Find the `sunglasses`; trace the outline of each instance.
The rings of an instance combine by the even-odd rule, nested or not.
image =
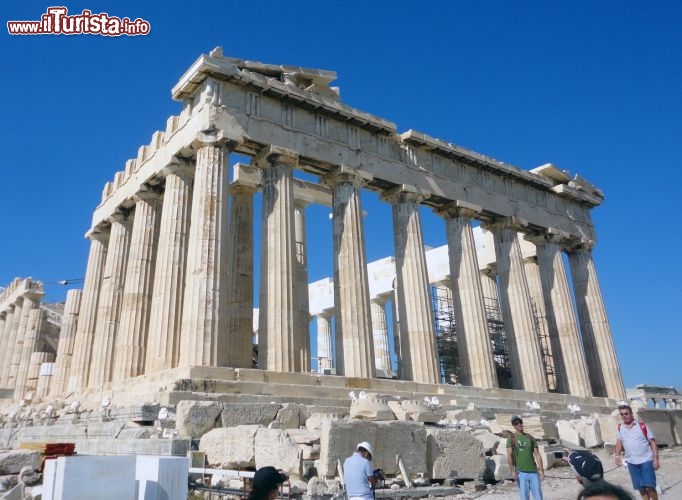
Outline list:
[[[523,422],[517,422],[511,425],[515,426],[522,425],[523,425]]]

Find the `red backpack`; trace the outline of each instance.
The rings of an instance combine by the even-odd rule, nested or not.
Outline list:
[[[647,428],[646,423],[640,420],[637,421],[637,422],[645,438],[648,440],[648,432]],[[621,427],[622,423],[618,423],[618,432],[620,432]]]

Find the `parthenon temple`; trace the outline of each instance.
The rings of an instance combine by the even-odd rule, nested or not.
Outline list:
[[[554,392],[583,397],[625,398],[624,386],[592,254],[596,236],[589,210],[603,202],[603,192],[579,176],[572,177],[550,163],[527,171],[414,130],[399,133],[394,123],[343,104],[332,82],[337,76],[331,71],[259,63],[224,57],[220,47],[196,60],[171,91],[183,108],[106,184],[86,235],[90,246],[82,291],[68,292],[50,390],[52,395],[101,391],[125,385],[130,379],[190,367],[226,367],[288,373],[318,373],[357,379],[390,378],[420,384],[456,383],[481,388],[510,388],[539,393]],[[42,289],[27,285],[0,295],[0,335],[9,347],[0,359],[0,383],[20,400],[31,386],[28,367],[53,361],[36,339],[36,317]],[[307,262],[306,210],[312,203],[332,207],[333,277],[309,285]],[[372,190],[392,209],[392,226],[386,221],[386,238],[394,237],[394,258],[369,264],[366,255],[361,190]],[[437,249],[425,249],[419,210],[426,205],[442,219],[447,245]],[[254,257],[254,197],[262,198],[259,259]],[[447,303],[448,321],[438,316]],[[314,317],[315,341],[311,343],[311,321]],[[233,163],[231,155],[251,161]]]

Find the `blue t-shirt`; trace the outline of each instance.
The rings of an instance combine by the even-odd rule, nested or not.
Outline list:
[[[344,480],[348,497],[364,497],[368,499],[373,499],[371,485],[368,478],[373,475],[373,470],[369,461],[357,452],[346,459],[343,466]]]

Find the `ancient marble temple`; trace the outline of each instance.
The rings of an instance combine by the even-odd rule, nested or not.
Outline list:
[[[391,300],[400,324],[395,350],[400,362],[397,378],[427,384],[441,383],[431,294],[419,210],[425,204],[441,217],[447,241],[449,268],[448,288],[454,309],[462,384],[494,389],[498,384],[483,296],[493,294],[499,298],[508,349],[512,388],[544,393],[549,389],[534,313],[538,305],[542,308],[556,373],[555,390],[577,396],[624,397],[623,383],[592,255],[595,233],[589,211],[604,200],[601,191],[579,177],[572,178],[550,164],[526,171],[414,130],[399,133],[393,123],[344,104],[333,86],[335,72],[245,61],[224,56],[219,48],[196,59],[171,92],[184,106],[180,116],[173,116],[106,185],[87,234],[90,250],[82,292],[68,296],[69,341],[60,343],[53,390],[55,394],[120,385],[130,378],[179,367],[208,366],[247,368],[254,366],[252,296],[258,290],[258,368],[274,372],[310,372],[311,358],[305,211],[314,202],[332,206],[333,260],[333,307],[317,315],[318,357],[334,367],[337,376],[373,378],[390,363],[386,335],[386,300],[370,295],[360,190],[374,190],[392,210],[392,230],[395,246],[395,283]],[[480,269],[472,227],[480,226],[493,235],[495,262]],[[254,193],[262,198],[261,257],[253,259]],[[23,331],[15,308],[0,312],[2,331]],[[230,167],[230,154],[250,157],[250,163]],[[294,178],[298,170],[319,178],[317,183]],[[536,253],[530,260],[521,253],[521,245],[533,245]],[[254,283],[254,266],[260,266],[260,283]],[[35,299],[24,295],[22,310]],[[331,346],[331,317],[335,344]]]

